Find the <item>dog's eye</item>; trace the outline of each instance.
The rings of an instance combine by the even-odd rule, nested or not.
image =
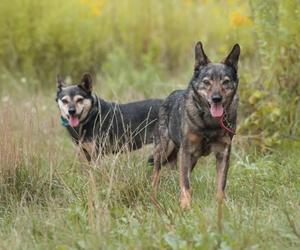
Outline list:
[[[78,98],[76,102],[78,103],[82,103],[83,102],[83,98]]]
[[[66,104],[64,105],[68,104],[68,100],[64,99],[62,100],[63,104]]]
[[[224,80],[222,84],[224,85],[228,85],[230,82],[231,81],[227,79],[225,80]]]
[[[210,81],[206,79],[202,80],[202,81],[206,86],[210,86]]]

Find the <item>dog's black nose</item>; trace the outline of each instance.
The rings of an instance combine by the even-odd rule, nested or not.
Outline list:
[[[212,96],[212,100],[214,103],[218,103],[222,101],[222,96],[219,94],[213,94]]]
[[[70,107],[68,111],[69,113],[69,115],[75,115],[76,113],[76,108],[74,107]]]

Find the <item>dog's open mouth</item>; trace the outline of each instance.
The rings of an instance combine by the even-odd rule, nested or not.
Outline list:
[[[76,115],[70,115],[72,116],[68,116],[68,121],[70,126],[75,127],[77,127],[79,124],[79,117]]]
[[[217,118],[219,118],[223,116],[224,110],[222,103],[212,103],[210,107],[210,110],[212,117]]]
[[[71,115],[67,115],[69,125],[73,127],[77,127],[79,125],[81,116],[83,112],[84,109],[83,108],[80,114]]]

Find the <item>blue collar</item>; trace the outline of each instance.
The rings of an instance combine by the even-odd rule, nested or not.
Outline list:
[[[65,127],[68,127],[69,125],[68,120],[66,119],[62,116],[61,117],[61,118],[60,122],[61,120],[61,125]]]

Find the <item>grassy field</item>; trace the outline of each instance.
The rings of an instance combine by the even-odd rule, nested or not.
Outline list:
[[[270,0],[204,0],[168,0],[164,1],[144,0],[107,1],[103,0],[58,0],[48,1],[26,0],[2,0],[0,7],[0,249],[55,249],[59,250],[80,249],[282,249],[300,249],[300,115],[300,80],[299,76],[300,58],[300,6],[297,0],[278,1]],[[150,199],[151,190],[150,181],[152,170],[147,164],[147,158],[153,147],[148,146],[136,152],[105,156],[98,165],[88,166],[76,157],[74,147],[64,128],[60,124],[60,116],[54,99],[56,90],[55,83],[56,73],[65,74],[69,80],[76,81],[83,72],[91,71],[96,80],[95,89],[98,95],[108,100],[124,102],[151,97],[165,98],[173,89],[185,88],[191,77],[194,62],[193,47],[198,40],[202,41],[209,57],[214,61],[219,61],[227,54],[234,43],[240,43],[242,51],[239,65],[240,77],[239,91],[241,103],[239,111],[238,132],[234,139],[232,157],[227,186],[227,199],[223,209],[222,230],[218,227],[215,194],[215,159],[211,156],[200,159],[192,176],[193,194],[192,210],[182,211],[179,206],[179,181],[178,170],[163,168],[158,198],[161,208],[154,205]]]
[[[223,231],[219,231],[217,225],[217,210],[215,198],[215,162],[213,157],[204,158],[200,160],[192,176],[193,190],[193,208],[189,211],[182,211],[179,206],[178,170],[164,169],[158,197],[163,209],[158,209],[150,201],[151,186],[150,181],[151,167],[147,166],[146,159],[152,148],[147,147],[137,152],[106,156],[98,166],[89,167],[75,158],[75,152],[66,132],[59,122],[59,115],[52,95],[39,94],[33,97],[24,95],[22,99],[11,96],[2,96],[0,111],[1,120],[0,127],[1,140],[0,145],[1,152],[0,248],[7,249],[219,249],[300,249],[300,198],[299,194],[300,182],[300,170],[299,143],[289,144],[268,154],[263,155],[248,147],[245,136],[237,135],[235,139],[227,191],[228,197],[224,208]]]

